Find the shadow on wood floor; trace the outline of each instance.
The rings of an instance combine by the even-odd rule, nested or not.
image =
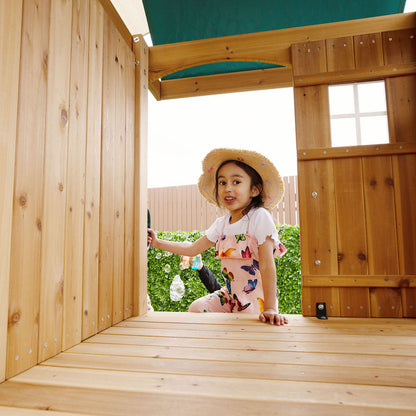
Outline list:
[[[0,415],[44,416],[93,415],[251,415],[337,415],[358,415],[395,416],[416,414],[416,321],[411,319],[389,319],[331,318],[327,321],[290,315],[290,324],[283,327],[271,326],[260,323],[255,315],[164,313],[154,312],[143,317],[129,319],[38,365],[0,385]]]

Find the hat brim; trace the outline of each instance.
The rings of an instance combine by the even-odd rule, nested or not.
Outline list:
[[[199,190],[203,197],[216,206],[223,208],[217,203],[216,196],[216,176],[218,169],[222,163],[228,160],[234,160],[243,162],[256,170],[263,180],[264,207],[268,209],[274,208],[280,201],[284,192],[284,187],[282,179],[278,171],[271,161],[259,153],[247,150],[219,148],[213,150],[207,154],[202,163],[202,168],[203,172],[200,177],[198,183]]]

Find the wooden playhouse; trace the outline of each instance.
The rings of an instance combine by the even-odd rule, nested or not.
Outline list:
[[[217,410],[233,414],[319,414],[412,415],[416,410],[416,327],[413,319],[416,313],[416,13],[399,14],[166,44],[148,47],[140,34],[131,35],[109,0],[2,0],[0,7],[0,132],[0,383],[0,415],[72,415],[211,414]],[[261,325],[253,315],[219,316],[160,313],[146,314],[147,104],[148,90],[159,100],[290,86],[294,87],[298,166],[301,239],[303,316],[293,317],[290,326],[280,328]],[[332,147],[329,114],[328,85],[358,82],[384,79],[390,142],[376,145]],[[270,67],[175,78],[165,76],[192,67],[228,61],[269,63]],[[325,302],[330,320],[321,322],[315,318],[317,302]]]

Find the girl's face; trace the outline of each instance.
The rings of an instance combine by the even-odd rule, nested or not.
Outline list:
[[[248,206],[252,198],[260,194],[258,188],[252,185],[250,177],[242,168],[231,162],[222,166],[218,172],[218,199],[220,203],[230,211],[232,222],[236,222],[243,217],[242,211]]]

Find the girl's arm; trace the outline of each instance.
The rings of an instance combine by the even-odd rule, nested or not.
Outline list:
[[[209,240],[206,236],[203,236],[194,242],[193,243],[187,242],[177,242],[169,241],[158,239],[154,231],[148,228],[148,238],[147,240],[151,247],[170,252],[176,254],[190,257],[194,257],[211,247],[214,243]]]
[[[276,268],[273,253],[274,243],[271,237],[267,237],[264,243],[259,246],[259,266],[262,279],[264,294],[264,311],[259,315],[259,319],[263,322],[268,322],[271,324],[283,325],[288,323],[287,318],[278,313],[278,306],[276,296]]]

